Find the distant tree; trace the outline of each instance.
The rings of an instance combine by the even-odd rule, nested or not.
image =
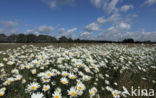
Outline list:
[[[36,41],[39,42],[41,42],[42,43],[47,41],[47,36],[45,35],[40,35],[38,36]]]
[[[6,42],[7,40],[7,36],[4,34],[0,34],[0,42]]]
[[[18,36],[15,34],[11,34],[11,35],[7,37],[8,42],[13,43],[17,42]]]
[[[78,38],[79,39],[75,39],[74,42],[79,42],[83,40],[81,40]]]
[[[129,39],[125,39],[121,42],[126,43],[134,43],[134,40],[131,38],[127,38]]]
[[[64,36],[63,36],[59,38],[59,42],[68,42],[68,39]]]
[[[143,42],[145,43],[151,43],[151,41],[149,40],[145,41]]]
[[[23,34],[18,34],[17,37],[17,42],[20,43],[26,43],[27,41],[27,36]]]
[[[69,37],[68,42],[73,42],[73,40],[74,39],[70,38]]]
[[[56,42],[58,40],[54,37],[50,36],[47,37],[49,38],[47,38],[49,42]]]
[[[28,34],[27,36],[26,34],[27,41],[26,39],[26,43],[32,43],[37,42],[37,38],[36,40],[37,36],[33,34]]]

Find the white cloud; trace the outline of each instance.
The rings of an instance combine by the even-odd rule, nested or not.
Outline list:
[[[120,23],[119,24],[119,28],[122,29],[130,29],[131,27],[131,25],[127,23],[122,22]]]
[[[57,31],[60,33],[56,36],[58,38],[62,36],[64,36],[68,38],[72,38],[75,39],[76,37],[77,36],[73,33],[78,29],[76,28],[74,28],[66,30],[65,28],[61,28]]]
[[[126,12],[131,9],[133,9],[133,5],[123,5],[120,9],[121,11]]]
[[[144,3],[144,4],[151,5],[156,3],[156,0],[146,0]]]
[[[25,32],[26,34],[29,33],[38,34],[36,35],[41,34],[49,34],[53,32],[54,31],[54,27],[50,26],[42,25],[38,27],[33,29],[28,30]]]
[[[152,41],[156,41],[156,32],[146,32],[142,31],[138,31],[136,32],[127,32],[123,34],[123,38],[132,38],[137,41],[146,41],[151,40]]]
[[[102,25],[108,21],[107,19],[104,19],[104,17],[99,17],[99,19],[98,17],[96,21],[89,24],[84,28],[88,31],[91,32],[99,31],[101,26]]]
[[[17,21],[1,21],[0,24],[0,33],[2,33],[8,35],[15,33],[19,32],[18,31],[19,22]]]
[[[83,39],[93,39],[92,33],[90,32],[83,32],[81,33],[80,34],[80,38]]]
[[[45,2],[51,7],[49,8],[56,8],[57,6],[64,5],[73,5],[75,1],[76,0],[42,0]]]
[[[100,29],[100,25],[93,22],[93,23],[90,24],[85,27],[86,30],[90,32],[93,32],[101,30]]]
[[[98,34],[96,39],[103,40],[107,40],[118,41],[122,40],[122,36],[123,34],[122,33],[126,32],[129,28],[130,30],[130,24],[121,22],[121,23],[115,25],[103,30],[103,31]]]
[[[16,27],[20,24],[19,23],[18,21],[4,21],[0,22],[0,24],[1,26],[9,28]]]
[[[118,9],[117,10],[116,6],[119,1],[120,0],[90,0],[90,1],[95,7],[104,9],[108,14],[113,13],[111,12],[116,12]]]
[[[116,9],[117,11],[116,6],[119,1],[120,0],[113,0],[108,4],[107,8],[107,12],[110,13],[113,11],[116,11]]]
[[[114,13],[106,18],[102,17],[97,18],[97,20],[96,21],[91,23],[84,28],[89,32],[93,32],[92,33],[88,34],[90,33],[85,33],[85,34],[90,36],[88,37],[87,35],[86,38],[93,38],[93,36],[94,34],[94,36],[97,35],[97,37],[94,37],[95,39],[104,40],[121,40],[122,38],[122,34],[123,32],[127,32],[131,27],[131,23],[130,25],[131,19],[134,18],[130,15],[124,17],[119,14],[119,12],[115,12],[117,13]],[[110,27],[106,28],[109,24],[110,25]],[[108,24],[108,25],[105,26],[105,24]],[[91,35],[89,34],[93,34]]]
[[[94,5],[98,8],[102,7],[101,6],[102,0],[90,0],[93,5]]]
[[[124,39],[128,38],[132,38],[136,41],[148,41],[148,40],[152,41],[156,41],[156,32],[144,32],[144,29],[143,31],[129,32],[125,30],[124,31],[122,30],[118,27],[115,27],[113,26],[109,28],[98,34],[99,35],[95,38],[98,40],[103,40],[118,41],[122,41]]]
[[[51,8],[55,8],[56,6],[56,1],[53,1],[49,3],[49,4]]]

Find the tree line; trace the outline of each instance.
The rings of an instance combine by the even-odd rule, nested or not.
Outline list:
[[[156,42],[146,41],[143,42],[139,41],[135,41],[131,38],[124,39],[123,41],[114,41],[98,40],[89,40],[75,39],[73,40],[72,38],[68,38],[64,36],[63,36],[58,39],[52,36],[47,35],[43,35],[27,34],[12,34],[8,36],[4,34],[0,34],[0,43],[44,43],[59,42],[69,42],[84,43],[154,43]]]

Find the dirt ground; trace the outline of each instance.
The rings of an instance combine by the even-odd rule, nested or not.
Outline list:
[[[50,45],[54,45],[52,46],[57,47],[69,48],[75,46],[82,45],[86,46],[85,45],[89,46],[87,45],[97,45],[106,44],[110,44],[108,43],[0,43],[0,51],[4,51],[8,49],[14,49],[23,45],[34,45],[38,47],[42,47]],[[143,44],[129,44],[123,43],[125,44],[121,43],[116,43],[114,44],[122,45],[126,45],[131,47],[141,45]],[[155,46],[156,48],[156,44],[146,44],[147,47]]]

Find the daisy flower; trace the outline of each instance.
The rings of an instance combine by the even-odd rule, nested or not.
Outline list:
[[[60,80],[62,84],[68,84],[68,82],[67,78],[61,78]]]
[[[15,79],[11,77],[7,79],[7,83],[8,85],[12,83]]]
[[[36,91],[40,86],[37,82],[35,82],[28,84],[28,85],[26,90],[30,92],[32,91]]]
[[[51,78],[49,77],[54,76],[54,73],[50,71],[46,71],[45,76],[47,78]]]
[[[9,60],[7,58],[3,58],[3,62],[4,60],[5,62]]]
[[[94,86],[91,90],[96,93],[97,91],[97,90]]]
[[[32,74],[36,74],[37,73],[36,69],[32,69],[31,72]]]
[[[0,67],[3,67],[5,65],[2,63],[0,63]]]
[[[0,91],[5,92],[6,88],[4,87],[0,89]]]
[[[89,93],[91,98],[95,95],[95,92],[91,89],[90,88]]]
[[[75,75],[72,73],[70,73],[69,76],[70,79],[76,79],[76,75]]]
[[[60,93],[61,92],[61,88],[56,88],[55,91],[56,92]]]
[[[54,94],[52,94],[53,98],[62,98],[62,97],[61,93],[58,92],[54,92]]]
[[[13,69],[11,72],[15,74],[19,74],[19,70],[17,69]]]
[[[31,98],[44,98],[44,95],[42,93],[38,92],[37,93],[33,93],[31,96]]]
[[[68,72],[64,71],[62,72],[62,76],[66,77],[68,74]]]
[[[8,61],[7,64],[9,65],[13,65],[15,63],[11,61]]]
[[[4,95],[6,93],[4,91],[0,91],[0,97]]]
[[[82,79],[85,81],[87,81],[91,79],[91,77],[87,75],[84,75]]]
[[[45,92],[50,89],[50,86],[48,85],[43,85],[42,91],[43,90]]]
[[[86,87],[85,86],[83,83],[78,83],[76,87],[77,87],[77,89],[81,91],[85,90]]]
[[[77,95],[77,91],[75,87],[71,87],[69,91],[68,89],[68,95],[70,95],[72,97],[76,97]]]
[[[116,90],[114,90],[113,89],[112,94],[114,98],[119,98],[120,96],[120,91]]]
[[[47,83],[51,80],[50,79],[43,77],[41,79],[43,83]]]

